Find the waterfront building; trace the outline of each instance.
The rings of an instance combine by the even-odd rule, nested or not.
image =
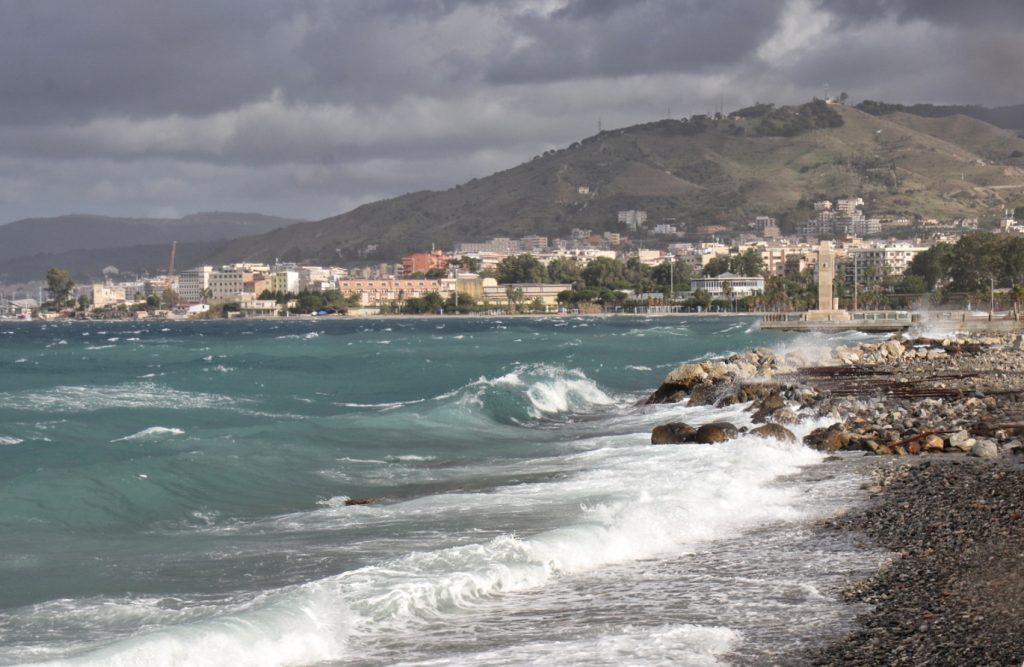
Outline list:
[[[727,272],[714,277],[707,277],[695,278],[691,280],[691,291],[704,290],[716,298],[722,298],[726,296],[726,291],[731,290],[730,295],[736,298],[740,298],[764,292],[765,280],[760,276],[741,276]]]

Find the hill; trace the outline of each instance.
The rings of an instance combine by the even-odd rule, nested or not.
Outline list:
[[[165,272],[169,263],[170,243],[158,244],[68,251],[60,253],[40,253],[35,255],[0,260],[0,285],[26,283],[43,279],[48,268],[57,267],[69,271],[76,282],[102,281],[104,268],[115,265],[122,274],[147,275],[158,275]],[[227,241],[222,240],[208,243],[179,243],[176,250],[176,267],[182,269],[202,264],[210,255],[217,252]]]
[[[618,229],[616,212],[625,209],[646,209],[650,222],[671,221],[685,225],[693,237],[736,228],[758,214],[771,214],[788,226],[810,214],[809,204],[817,198],[859,194],[865,198],[869,212],[937,217],[995,217],[1002,208],[1024,203],[1024,141],[1014,133],[962,115],[928,118],[895,109],[880,116],[854,108],[817,101],[796,107],[757,105],[717,119],[701,116],[680,120],[666,120],[603,132],[559,150],[549,151],[522,165],[439,192],[418,192],[362,206],[342,215],[228,243],[212,259],[219,261],[274,258],[327,262],[360,259],[393,260],[407,252],[501,235],[567,236],[575,226],[596,231]]]
[[[31,218],[0,225],[0,260],[31,256],[43,253],[57,254],[69,251],[127,247],[152,244],[163,244],[167,246],[173,241],[184,243],[209,243],[264,233],[296,223],[296,220],[248,213],[209,212],[194,214],[175,219],[135,218],[121,218],[90,215],[70,215],[52,218]]]
[[[917,104],[911,105],[891,104],[870,100],[866,100],[857,105],[858,109],[877,115],[900,111],[923,117],[943,117],[957,115],[962,115],[979,120],[1004,129],[1024,130],[1024,105],[1020,104],[1000,107],[990,108],[977,105],[945,105]]]

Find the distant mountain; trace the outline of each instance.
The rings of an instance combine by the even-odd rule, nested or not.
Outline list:
[[[644,209],[650,224],[669,222],[685,227],[691,239],[735,230],[761,213],[777,216],[784,228],[811,215],[810,203],[822,197],[864,196],[868,212],[947,218],[963,216],[993,218],[1004,208],[1024,204],[1024,140],[1012,132],[963,115],[928,118],[897,109],[878,114],[818,100],[792,108],[759,104],[721,118],[698,116],[682,120],[666,120],[600,133],[564,148],[547,152],[522,165],[439,192],[423,191],[365,205],[344,214],[230,242],[211,257],[216,261],[281,259],[326,262],[360,259],[393,260],[408,252],[507,235],[568,236],[573,227],[621,231],[616,215],[619,210]]]
[[[264,233],[293,224],[299,221],[251,213],[210,212],[193,214],[178,219],[120,218],[89,215],[70,215],[52,218],[23,219],[0,226],[0,261],[20,257],[30,257],[41,253],[58,254],[71,251],[126,247],[154,244],[164,244],[169,248],[171,242],[188,243],[209,243]]]
[[[46,253],[0,260],[0,285],[21,283],[42,280],[49,268],[57,267],[68,271],[78,283],[103,280],[103,269],[111,266],[116,267],[121,274],[146,275],[157,275],[166,272],[170,256],[170,243],[161,244],[75,250],[58,253]],[[216,253],[227,241],[222,240],[208,243],[181,243],[177,244],[175,265],[179,271],[201,264],[212,254]]]
[[[904,112],[925,117],[944,117],[956,115],[964,115],[1004,129],[1024,130],[1024,104],[990,108],[977,105],[943,105],[921,104],[908,105],[892,104],[870,100],[866,100],[857,105],[858,109],[877,115],[881,115],[895,112]]]

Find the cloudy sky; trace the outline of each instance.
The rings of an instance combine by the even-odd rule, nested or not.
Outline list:
[[[566,145],[595,132],[599,118],[605,128],[711,111],[722,98],[726,111],[757,101],[794,102],[846,90],[852,99],[997,105],[1024,102],[1024,3],[1019,0],[274,0],[0,0],[0,222],[73,212],[160,216],[207,210],[239,210],[315,219],[337,214],[364,202],[425,188],[442,188],[517,164],[546,149]]]

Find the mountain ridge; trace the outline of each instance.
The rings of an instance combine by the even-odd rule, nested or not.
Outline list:
[[[862,195],[870,212],[929,217],[988,217],[1024,201],[1024,140],[1012,132],[963,115],[925,117],[898,110],[876,115],[852,107],[818,101],[793,107],[755,105],[719,118],[697,116],[681,120],[667,119],[604,132],[545,153],[517,166],[440,191],[420,191],[363,205],[343,214],[227,243],[210,261],[282,259],[327,262],[363,260],[392,261],[408,252],[497,236],[567,236],[573,227],[618,231],[617,210],[646,209],[651,224],[666,220],[686,225],[690,239],[710,235],[699,230],[735,230],[758,214],[775,215],[786,228],[811,214],[809,204],[816,198]]]

